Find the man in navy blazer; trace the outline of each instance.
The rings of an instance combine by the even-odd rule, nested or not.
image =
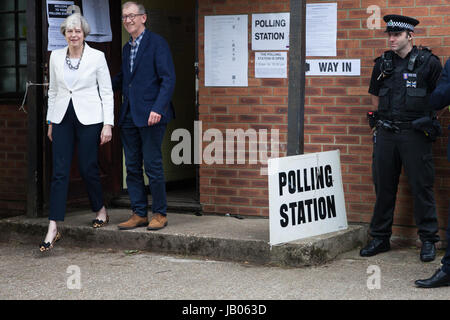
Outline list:
[[[450,207],[449,205],[448,220],[448,226],[446,231],[447,247],[445,254],[442,260],[442,267],[435,272],[431,278],[422,280],[417,280],[415,283],[418,287],[431,288],[443,286],[450,286]],[[430,98],[430,104],[436,111],[450,105],[450,58],[446,63],[437,86]],[[449,138],[447,149],[447,156],[449,162],[450,160],[450,140]],[[450,125],[448,128],[450,133]]]
[[[119,229],[126,230],[146,225],[148,230],[158,230],[167,226],[167,206],[161,147],[167,123],[175,116],[171,100],[175,85],[175,70],[170,50],[166,41],[160,36],[146,29],[147,14],[143,5],[130,1],[123,4],[122,9],[122,19],[124,27],[130,35],[130,41],[123,46],[122,65],[121,72],[113,78],[113,90],[122,90],[123,102],[119,116],[118,125],[124,150],[127,173],[126,181],[133,214],[129,220],[118,225]],[[152,208],[153,216],[149,224],[147,217],[148,204],[142,169],[142,163],[148,177],[150,189],[152,196]]]

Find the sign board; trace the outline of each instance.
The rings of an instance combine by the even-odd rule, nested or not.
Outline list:
[[[287,52],[255,52],[255,78],[287,78]]]
[[[74,1],[63,1],[47,0],[47,18],[49,26],[48,29],[48,43],[47,50],[50,51],[66,47],[68,45],[65,37],[61,34],[60,30],[60,26],[64,19],[69,16],[68,9],[70,6],[74,5]]]
[[[305,75],[310,76],[360,76],[361,64],[359,59],[349,59],[345,60],[341,59],[306,59],[306,70]]]
[[[289,29],[290,13],[269,13],[265,14],[252,14],[252,50],[289,50]]]
[[[268,159],[269,207],[270,245],[274,245],[331,232],[348,229],[341,173],[340,156],[339,150],[278,158]]]
[[[205,63],[205,86],[248,86],[248,15],[218,15],[216,16],[205,16],[205,43],[204,47]]]
[[[337,2],[332,3],[312,3],[306,5],[306,56],[327,56],[329,57],[337,55],[336,45],[337,39]]]

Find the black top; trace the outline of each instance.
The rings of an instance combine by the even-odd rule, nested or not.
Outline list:
[[[428,92],[431,93],[435,88],[441,72],[442,68],[440,61],[436,56],[432,55],[428,61],[429,69],[428,75],[426,77],[428,84]],[[381,59],[377,59],[374,67],[372,73],[372,75],[368,92],[373,95],[378,96],[380,88],[382,84],[382,80],[377,80],[381,73],[380,67]],[[406,57],[402,58],[396,54],[394,54],[393,62],[394,66],[398,66],[402,65],[406,68],[408,64],[411,52],[411,50]]]

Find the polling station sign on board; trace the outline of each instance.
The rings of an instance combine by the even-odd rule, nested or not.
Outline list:
[[[269,159],[268,164],[269,204],[270,245],[274,245],[313,236],[348,229],[341,172],[340,157],[339,150],[325,152]]]

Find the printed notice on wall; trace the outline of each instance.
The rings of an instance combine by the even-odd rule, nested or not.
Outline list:
[[[49,27],[48,28],[48,51],[50,51],[68,46],[64,36],[60,33],[60,25],[69,14],[68,11],[68,7],[74,4],[74,1],[59,1],[47,0],[47,15]]]
[[[307,4],[306,9],[306,56],[336,56],[337,26],[337,3],[326,3],[320,4],[314,3],[316,4]]]
[[[306,70],[305,75],[310,76],[360,76],[361,68],[361,64],[360,59],[308,59],[305,61],[306,65]]]
[[[339,150],[278,158],[268,159],[269,209],[270,244],[274,245],[304,238],[347,229],[348,228],[342,180]]]
[[[255,52],[255,78],[287,78],[287,52]]]
[[[289,50],[289,31],[290,13],[270,13],[266,14],[252,14],[252,50]]]
[[[112,42],[112,33],[110,23],[109,4],[109,0],[84,0],[82,1],[84,16],[88,22],[91,28],[91,33],[86,37],[86,41],[97,42]]]
[[[219,15],[217,16],[205,16],[205,43],[204,47],[205,63],[205,86],[248,86],[248,15]]]

